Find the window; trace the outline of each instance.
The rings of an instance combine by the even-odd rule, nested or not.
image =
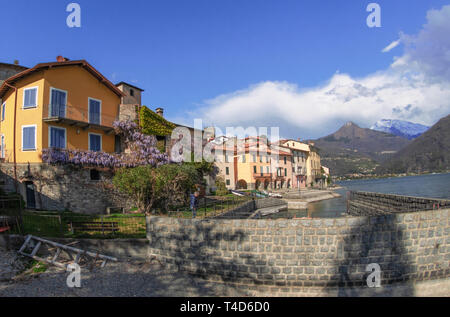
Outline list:
[[[6,111],[5,113],[6,109],[6,103],[2,103],[4,104],[1,106],[1,121],[4,121],[5,119]]]
[[[22,126],[22,150],[25,151],[32,151],[36,150],[36,125],[32,125],[30,126]]]
[[[260,173],[263,174],[264,173],[263,168],[263,166],[260,166]]]
[[[53,117],[58,117],[65,118],[66,114],[67,95],[66,91],[54,88],[50,88],[50,116]]]
[[[292,172],[295,173],[295,167],[292,167]]]
[[[287,168],[285,168],[285,176],[287,176]]]
[[[98,152],[102,150],[102,136],[98,134],[90,133],[89,134],[89,150],[91,151]]]
[[[49,147],[54,148],[66,149],[66,130],[65,128],[53,127],[49,127]]]
[[[266,173],[269,174],[270,172],[270,170],[269,166],[266,166]]]
[[[266,159],[266,163],[269,163],[269,156],[267,154]]]
[[[246,156],[245,155],[246,154],[242,155],[242,163],[246,163]]]
[[[229,167],[226,167],[226,175],[229,175]]]
[[[31,87],[33,88],[28,88],[24,89],[23,102],[23,109],[33,108],[37,107],[37,96],[38,88],[36,87]]]
[[[130,96],[134,96],[134,90],[132,89],[130,89]]]
[[[1,146],[0,153],[0,158],[5,158],[5,151],[4,147],[5,147],[4,135],[1,135],[1,139],[0,146]]]
[[[228,178],[226,181],[226,185],[229,186],[230,185],[230,181]]]
[[[101,113],[101,102],[102,101],[90,98],[89,99],[89,123],[97,124],[100,125],[101,121],[100,115]]]
[[[254,173],[257,173],[257,167],[255,166],[253,166],[253,169]]]
[[[228,163],[229,161],[228,156],[229,155],[225,154],[225,162]]]
[[[90,180],[95,181],[99,181],[100,179],[100,173],[99,171],[95,169],[91,169],[90,172]]]
[[[252,155],[253,159],[253,162],[256,163],[256,155],[254,154]]]
[[[284,157],[284,164],[287,164],[287,159],[288,158]]]

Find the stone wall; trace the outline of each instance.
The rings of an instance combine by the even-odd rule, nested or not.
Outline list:
[[[303,292],[307,289],[337,287],[340,293],[352,286],[365,286],[367,277],[366,266],[371,263],[378,263],[381,268],[381,284],[388,284],[404,281],[412,282],[438,278],[450,277],[450,242],[449,209],[432,211],[369,217],[353,217],[333,219],[263,220],[204,220],[151,217],[147,217],[147,235],[150,245],[149,256],[154,256],[171,268],[201,276],[212,281],[227,283],[264,293],[288,295]]]
[[[88,214],[102,214],[106,212],[107,207],[121,207],[128,208],[132,207],[132,203],[113,189],[111,185],[111,181],[113,176],[111,172],[106,170],[99,170],[100,180],[91,180],[91,171],[90,169],[67,166],[43,164],[17,164],[17,175],[19,183],[18,189],[25,201],[27,201],[25,183],[32,181],[35,195],[36,209],[43,210],[56,210],[61,211],[68,210],[79,213]],[[12,192],[15,190],[14,185],[14,165],[9,163],[0,164],[0,176],[3,180],[2,189],[7,192]]]
[[[348,201],[348,214],[356,216],[361,216],[378,215],[396,213],[429,210],[444,208],[450,208],[450,200],[406,196],[389,194],[362,192],[351,192]]]

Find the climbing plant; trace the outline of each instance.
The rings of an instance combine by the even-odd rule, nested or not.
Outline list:
[[[168,121],[145,106],[142,106],[139,113],[140,117],[140,125],[141,131],[145,134],[159,136],[166,136],[171,134],[176,125]]]

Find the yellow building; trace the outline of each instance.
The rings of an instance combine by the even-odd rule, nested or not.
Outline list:
[[[72,61],[59,57],[57,62],[42,63],[9,78],[0,86],[0,125],[1,149],[0,156],[4,162],[27,163],[41,163],[42,149],[54,147],[68,149],[75,149],[110,152],[115,152],[115,136],[112,124],[119,117],[119,107],[124,93],[84,60]]]
[[[314,147],[314,143],[311,142],[309,143],[310,151],[309,155],[307,159],[307,185],[313,187],[322,187],[326,184],[324,184],[322,169],[321,160],[316,148]]]

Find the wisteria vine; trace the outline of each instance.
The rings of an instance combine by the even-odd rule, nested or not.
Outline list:
[[[159,151],[156,147],[157,142],[155,137],[150,135],[146,135],[139,131],[138,125],[132,121],[114,121],[113,126],[116,133],[122,137],[126,146],[129,150],[129,153],[113,153],[97,152],[74,149],[69,149],[47,148],[42,151],[42,160],[47,163],[52,164],[69,164],[100,167],[110,168],[133,167],[145,165],[149,165],[155,167],[163,165],[170,162],[168,155]]]

